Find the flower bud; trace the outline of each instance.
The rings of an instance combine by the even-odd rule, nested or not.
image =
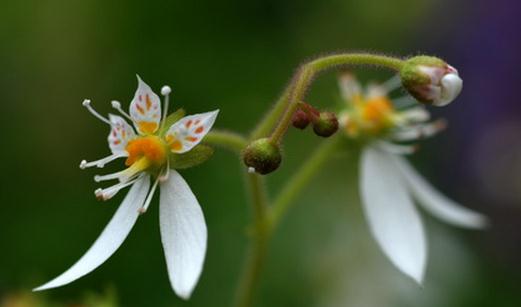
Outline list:
[[[303,110],[299,109],[294,114],[292,118],[292,124],[294,127],[302,130],[306,128],[308,125],[310,121],[309,116]]]
[[[459,76],[457,70],[440,59],[428,56],[417,56],[407,60],[401,70],[400,75],[403,85],[411,95],[419,101],[426,104],[432,104],[436,106],[444,106],[450,103],[458,96],[461,91],[463,81]]]
[[[278,168],[281,163],[282,158],[279,146],[271,142],[269,138],[263,138],[255,141],[251,143],[244,149],[243,153],[243,160],[245,164],[248,168],[252,168],[256,172],[264,175],[272,172]]]
[[[315,133],[319,136],[324,137],[328,137],[334,134],[338,129],[339,125],[338,120],[335,114],[331,112],[321,112],[318,117],[314,120],[313,125],[313,129]]]

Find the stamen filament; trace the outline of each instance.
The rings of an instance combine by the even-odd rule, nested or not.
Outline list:
[[[389,93],[401,87],[402,82],[399,74],[395,74],[395,75],[380,85],[386,90],[387,93]]]
[[[171,89],[170,87],[165,85],[165,86],[162,87],[161,92],[161,93],[164,97],[164,104],[162,117],[160,126],[159,131],[161,131],[164,127],[165,120],[168,113],[169,101],[169,94],[171,93]]]
[[[438,120],[428,124],[424,124],[412,126],[407,127],[392,134],[392,138],[397,141],[411,141],[420,139],[430,137],[436,134],[445,129],[447,124],[445,120]]]
[[[94,181],[98,182],[111,180],[118,179],[122,176],[127,169],[125,169],[125,170],[114,173],[103,175],[95,175],[94,177]]]
[[[112,126],[111,122],[106,118],[101,115],[96,111],[94,109],[91,105],[91,100],[87,99],[85,99],[82,104],[85,108],[86,107],[89,112],[97,118],[102,121],[106,123],[111,126]]]
[[[80,167],[81,169],[85,169],[90,167],[94,167],[102,168],[108,163],[120,158],[128,156],[128,154],[126,153],[120,153],[116,154],[113,154],[106,157],[102,158],[101,159],[89,162],[83,159],[80,163]]]
[[[119,101],[113,100],[111,103],[112,107],[122,114],[123,116],[129,120],[134,123],[134,121],[128,113],[124,111],[121,107],[121,103]]]
[[[134,179],[127,182],[122,182],[106,188],[104,189],[99,188],[95,190],[95,194],[98,199],[105,201],[110,199],[114,196],[122,189],[134,183],[144,175],[142,174]]]
[[[145,201],[142,207],[138,209],[138,211],[140,214],[144,214],[147,210],[152,200],[156,189],[160,180],[160,177],[158,177],[155,181],[149,192]]]
[[[392,154],[405,155],[411,154],[417,151],[417,146],[415,145],[399,145],[383,141],[377,141],[377,146],[383,150],[387,152]]]
[[[398,109],[404,109],[418,104],[418,103],[413,97],[409,95],[405,95],[405,96],[400,97],[392,100],[394,107]]]
[[[168,158],[166,161],[166,166],[165,170],[162,175],[159,176],[159,181],[162,182],[166,182],[164,181],[168,180],[170,171],[170,163]]]

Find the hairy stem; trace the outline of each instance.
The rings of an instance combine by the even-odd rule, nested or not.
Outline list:
[[[386,56],[367,54],[338,54],[319,58],[302,65],[295,75],[291,88],[289,96],[286,102],[287,106],[286,111],[273,132],[270,137],[273,143],[279,143],[285,134],[291,122],[292,117],[294,113],[298,108],[298,104],[303,100],[307,90],[316,74],[331,68],[339,66],[352,65],[371,65],[385,67],[394,70],[399,71],[403,65],[403,60]]]
[[[220,146],[234,152],[239,153],[247,146],[247,142],[244,137],[236,133],[228,131],[222,131],[214,129],[206,135],[203,141],[204,143],[212,145]]]
[[[285,110],[287,106],[287,102],[289,98],[290,90],[290,86],[288,86],[283,93],[275,103],[272,108],[260,123],[250,135],[250,140],[254,140],[263,137],[267,136],[271,133],[273,128],[277,125],[277,120],[281,117]]]
[[[269,240],[269,236],[267,220],[268,212],[268,203],[266,194],[261,176],[256,174],[248,174],[247,179],[249,186],[249,190],[251,194],[251,200],[253,208],[253,231],[246,261],[244,265],[242,275],[239,281],[235,301],[235,307],[245,307],[252,306],[255,291],[258,287],[261,274],[267,254],[267,248]]]

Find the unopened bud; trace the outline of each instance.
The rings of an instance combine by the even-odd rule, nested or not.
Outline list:
[[[409,93],[420,102],[437,106],[444,106],[450,103],[458,96],[461,91],[463,82],[459,76],[457,70],[442,60],[435,57],[425,56],[417,56],[406,61],[400,72],[402,83]]]
[[[298,109],[294,114],[292,120],[292,124],[295,128],[302,129],[302,130],[306,128],[310,122],[309,115],[308,117],[307,113],[302,110]]]
[[[278,145],[272,143],[269,138],[263,138],[255,141],[249,144],[244,150],[242,154],[243,156],[243,160],[248,169],[264,175],[272,172],[277,169],[280,165],[282,160],[282,156]]]
[[[334,134],[338,129],[339,125],[338,120],[335,114],[331,112],[321,112],[318,116],[313,123],[313,129],[315,133],[319,136],[324,137],[328,137]]]

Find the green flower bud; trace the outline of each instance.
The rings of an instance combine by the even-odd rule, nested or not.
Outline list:
[[[313,125],[313,129],[315,133],[319,136],[324,137],[328,137],[334,134],[338,130],[339,126],[338,120],[335,114],[331,112],[321,112],[318,117],[314,120]]]
[[[245,165],[250,169],[260,174],[267,174],[272,172],[280,166],[282,159],[281,151],[278,145],[272,143],[269,138],[263,138],[255,141],[249,144],[244,150],[242,154]]]
[[[411,95],[419,101],[426,104],[431,104],[437,106],[443,106],[449,104],[458,96],[461,91],[463,81],[459,76],[457,70],[439,58],[427,56],[416,56],[407,60],[401,70],[400,75],[403,85]]]

